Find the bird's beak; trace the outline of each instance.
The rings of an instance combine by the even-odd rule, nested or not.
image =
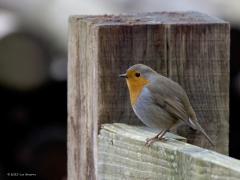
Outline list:
[[[126,78],[128,78],[126,73],[124,74],[120,74],[119,77]]]

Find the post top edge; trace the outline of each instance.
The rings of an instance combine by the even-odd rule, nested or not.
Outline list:
[[[199,12],[191,11],[166,12],[164,11],[162,12],[153,12],[143,13],[125,14],[113,15],[109,14],[101,15],[74,15],[69,17],[69,22],[73,22],[84,21],[89,23],[94,24],[97,26],[105,26],[112,25],[110,26],[119,25],[140,25],[147,24],[151,25],[158,24],[187,24],[191,25],[200,24],[229,24],[229,23],[219,18],[207,15]]]

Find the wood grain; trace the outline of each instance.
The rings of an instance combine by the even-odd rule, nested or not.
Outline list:
[[[95,42],[97,41],[97,35],[95,29],[83,21],[79,21],[73,18],[74,19],[70,19],[69,40],[68,83],[68,178],[73,180],[96,179],[96,163],[97,139],[96,139],[98,130],[97,123],[99,118],[96,105],[98,104],[97,97],[98,92],[97,59],[97,50]]]
[[[163,142],[157,142],[150,147],[144,146],[145,140],[155,134],[151,130],[135,126],[130,126],[125,124],[115,123],[113,124],[104,124],[98,137],[98,174],[99,180],[103,179],[106,180],[120,180],[124,179],[139,180],[149,179],[154,180],[162,179],[163,180],[169,179],[178,180],[211,180],[236,180],[240,179],[240,161],[221,154],[182,142],[175,140],[175,137],[170,133],[166,135],[167,141]]]
[[[188,139],[190,143],[206,148],[213,149],[224,154],[228,154],[228,123],[229,109],[228,105],[229,65],[229,24],[219,19],[195,12],[170,12],[172,13],[164,12],[160,13],[149,13],[114,16],[72,16],[69,21],[69,45],[68,68],[68,178],[74,180],[97,179],[97,134],[101,124],[106,123],[120,122],[130,124],[141,124],[131,109],[128,91],[126,84],[122,79],[118,78],[118,74],[124,73],[129,66],[138,63],[142,63],[151,67],[163,75],[167,76],[179,82],[187,92],[201,124],[216,144],[216,147],[211,147],[200,133],[195,132],[183,125],[176,130]]]
[[[202,25],[193,25],[190,27],[187,25],[172,25],[169,31],[168,43],[169,43],[168,55],[169,71],[170,69],[168,76],[182,85],[187,92],[188,95],[199,120],[203,128],[207,130],[207,132],[216,144],[213,148],[200,133],[194,133],[188,128],[182,126],[177,130],[182,136],[187,137],[188,141],[193,144],[210,149],[213,149],[224,154],[228,154],[229,113],[229,24],[204,24]]]

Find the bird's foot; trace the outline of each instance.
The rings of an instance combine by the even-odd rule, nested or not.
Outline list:
[[[145,146],[150,147],[151,145],[152,144],[158,140],[159,139],[155,137],[153,138],[147,138],[145,144]]]
[[[157,141],[165,141],[166,139],[162,136],[166,135],[164,134],[170,130],[167,129],[163,129],[165,130],[160,131],[157,135],[152,138],[149,139],[148,137],[146,140],[145,146],[150,147],[148,146],[152,146],[150,145]]]
[[[162,141],[162,142],[166,141],[166,138],[162,137],[163,138],[154,137],[152,138],[147,138],[145,144],[145,146],[150,147],[154,142],[158,141]]]

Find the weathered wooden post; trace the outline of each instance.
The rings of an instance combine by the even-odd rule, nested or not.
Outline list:
[[[212,148],[201,134],[192,131],[185,126],[178,130],[187,138],[189,142],[199,146],[215,150],[224,154],[228,154],[228,122],[229,108],[228,104],[229,68],[229,24],[219,19],[195,12],[173,13],[151,13],[115,16],[74,16],[70,18],[69,39],[68,84],[68,178],[72,180],[97,179],[97,138],[99,127],[103,123],[121,122],[131,124],[139,124],[140,122],[131,110],[127,88],[124,81],[118,78],[118,74],[124,72],[131,65],[138,63],[143,63],[155,69],[160,73],[177,81],[185,88],[201,124],[217,145]]]

